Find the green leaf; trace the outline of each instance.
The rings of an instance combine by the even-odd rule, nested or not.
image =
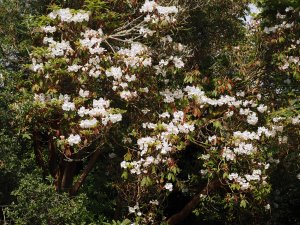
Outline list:
[[[26,139],[31,140],[31,137],[29,133],[24,133],[23,135],[22,133],[22,138]]]
[[[131,153],[129,152],[124,155],[124,160],[127,161],[131,161],[132,157]]]
[[[213,126],[218,129],[222,128],[222,125],[220,121],[215,121],[214,123],[213,121]]]
[[[126,180],[127,178],[128,180],[128,172],[126,171],[124,171],[121,176],[122,178]]]
[[[150,177],[147,176],[143,178],[141,182],[141,186],[150,186],[152,183],[152,181]]]
[[[240,207],[245,208],[246,208],[247,204],[247,201],[246,200],[242,200],[240,203]]]

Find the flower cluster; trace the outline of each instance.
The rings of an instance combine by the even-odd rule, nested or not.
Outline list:
[[[178,13],[178,8],[175,6],[163,6],[159,5],[154,1],[152,1],[146,0],[142,7],[140,8],[140,12],[144,13],[148,13],[149,14],[145,17],[145,21],[153,23],[156,23],[160,21],[175,22],[177,22],[176,21],[175,17],[171,16]]]
[[[50,18],[54,20],[54,19],[58,18],[60,21],[68,23],[74,22],[75,23],[79,23],[85,21],[89,21],[89,13],[84,11],[75,12],[68,8],[64,8],[66,9],[61,9],[55,10],[48,15],[49,17]],[[55,31],[51,30],[54,31],[50,33],[52,33]]]
[[[299,20],[300,14],[299,9],[295,9],[292,7],[287,7],[283,15],[278,12],[276,18],[276,23],[278,20],[278,24],[271,27],[265,27],[264,32],[269,36],[274,36],[278,43],[285,47],[280,52],[275,54],[276,58],[278,58],[278,62],[277,64],[279,69],[283,72],[287,72],[291,75],[295,74],[295,71],[299,72],[300,61],[299,60],[299,54],[297,50],[300,44],[300,40],[297,34],[299,27]],[[286,45],[282,45],[283,42]]]
[[[252,174],[245,174],[243,177],[236,173],[232,173],[228,175],[228,179],[240,185],[241,190],[246,190],[250,188],[251,188],[251,184],[254,180],[254,182],[259,181],[263,181],[264,185],[267,177],[265,176],[261,176],[262,174],[261,170],[259,169],[255,170],[253,170]]]
[[[186,135],[194,131],[195,127],[193,124],[185,123],[184,120],[184,114],[181,110],[172,114],[173,119],[169,123],[161,122],[156,124],[152,123],[144,123],[142,128],[151,130],[156,131],[157,134],[152,136],[143,137],[137,140],[139,151],[139,160],[129,162],[123,161],[120,166],[125,169],[130,169],[130,173],[135,174],[139,174],[143,173],[145,174],[150,173],[151,165],[156,164],[166,163],[170,154],[176,152],[177,149],[176,142],[173,141],[180,135]],[[166,112],[162,114],[161,113],[160,118],[169,118],[172,116],[168,113]]]

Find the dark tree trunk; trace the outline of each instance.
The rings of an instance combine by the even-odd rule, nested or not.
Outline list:
[[[44,178],[48,175],[48,171],[44,160],[43,157],[41,150],[39,137],[35,131],[34,130],[33,137],[33,141],[34,147],[33,145],[35,157],[37,165],[41,168],[43,172],[43,176]]]
[[[181,211],[171,216],[167,221],[168,225],[176,225],[178,224],[188,217],[193,210],[197,207],[200,202],[200,197],[201,193],[203,195],[207,194],[212,191],[213,191],[218,188],[221,184],[222,183],[218,180],[216,180],[211,182],[205,187],[196,195],[195,195],[191,201],[187,203]]]
[[[71,195],[76,195],[80,187],[81,187],[87,176],[94,166],[97,161],[98,158],[102,152],[101,152],[100,149],[96,150],[89,161],[87,166],[84,169],[82,173],[71,189],[70,192]]]

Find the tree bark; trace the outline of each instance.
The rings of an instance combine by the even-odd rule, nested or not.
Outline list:
[[[97,161],[97,160],[101,153],[100,149],[99,149],[95,151],[84,170],[76,182],[73,186],[70,191],[70,195],[76,195],[80,187],[81,187],[87,176],[94,166]]]
[[[201,193],[203,195],[207,194],[212,191],[213,191],[221,185],[221,182],[218,180],[216,180],[211,182],[205,187],[196,195],[195,195],[191,201],[187,203],[181,211],[173,215],[167,220],[167,224],[170,225],[176,225],[183,221],[197,206],[200,202],[200,197]]]
[[[61,190],[64,191],[69,191],[72,186],[73,182],[74,175],[76,167],[76,162],[65,162],[66,165],[65,166],[63,173],[61,184]]]
[[[43,158],[43,156],[40,149],[39,137],[35,131],[34,131],[33,135],[34,147],[33,145],[34,149],[34,152],[37,165],[41,168],[42,168],[43,172],[43,177],[45,178],[48,174],[47,168],[45,164],[45,162]]]
[[[57,152],[56,147],[53,141],[52,139],[51,141],[51,137],[49,137],[48,146],[49,151],[49,155],[48,166],[50,174],[55,178],[59,169],[59,165],[58,164],[59,160],[59,156]]]

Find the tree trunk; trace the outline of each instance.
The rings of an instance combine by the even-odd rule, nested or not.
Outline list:
[[[176,225],[183,221],[198,205],[200,202],[200,194],[205,195],[214,190],[221,185],[221,182],[218,180],[216,180],[211,182],[205,187],[196,195],[195,195],[191,201],[187,203],[181,211],[173,215],[167,220],[167,224],[170,225]]]
[[[73,182],[74,175],[76,167],[77,162],[65,162],[65,167],[63,173],[61,184],[61,190],[64,191],[69,191],[71,189]]]
[[[95,151],[84,170],[76,182],[73,186],[70,191],[70,195],[76,195],[79,189],[82,185],[87,176],[94,166],[97,161],[97,160],[101,153],[100,149],[99,149]]]
[[[48,175],[48,171],[44,161],[42,153],[40,149],[40,144],[39,137],[35,131],[34,130],[33,136],[33,140],[34,144],[33,149],[34,147],[34,152],[37,165],[43,170],[43,176],[44,178]]]

